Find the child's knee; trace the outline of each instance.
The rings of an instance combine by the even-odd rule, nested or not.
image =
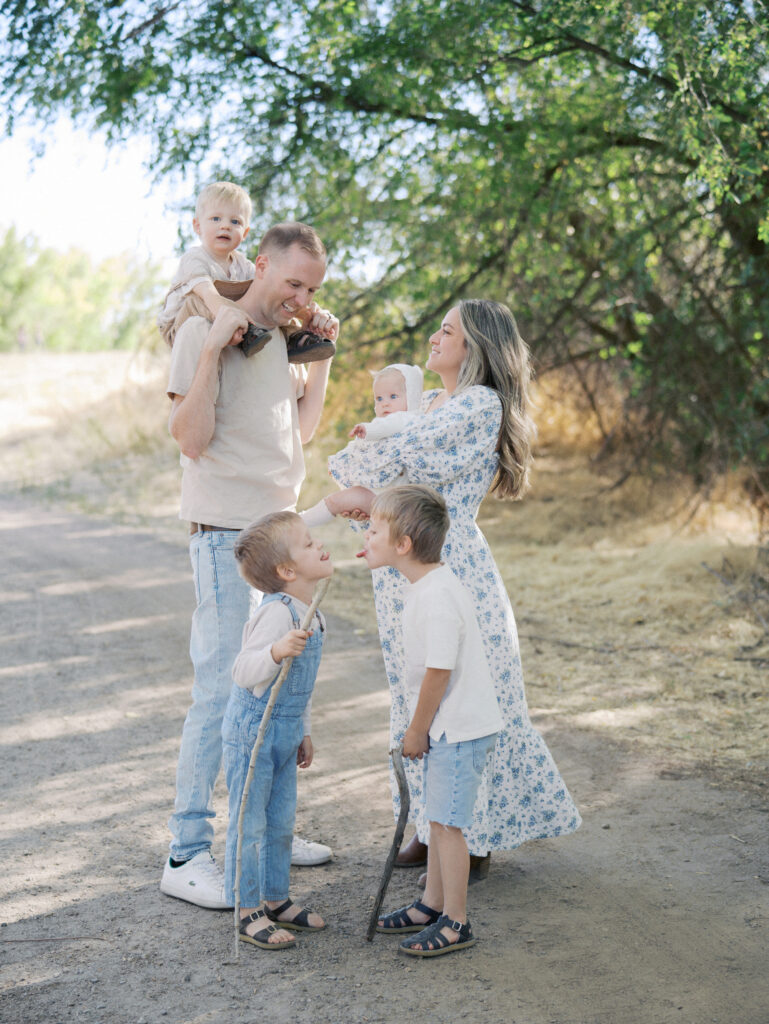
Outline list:
[[[463,832],[461,828],[437,822],[430,821],[431,837],[438,835],[445,835],[452,836],[463,835]]]

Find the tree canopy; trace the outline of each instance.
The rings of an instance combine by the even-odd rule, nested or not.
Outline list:
[[[595,402],[590,368],[606,367],[624,384],[624,419],[643,453],[683,463],[703,474],[748,462],[766,486],[769,469],[767,330],[769,319],[769,115],[766,2],[760,0],[621,0],[367,0],[37,0],[2,0],[0,61],[9,130],[24,111],[52,120],[62,109],[119,137],[148,131],[155,141],[154,168],[159,175],[196,167],[201,180],[228,176],[246,185],[256,202],[255,236],[273,220],[294,217],[315,224],[333,255],[333,300],[346,321],[349,361],[422,357],[426,330],[460,296],[482,294],[511,304],[543,370],[566,363]]]

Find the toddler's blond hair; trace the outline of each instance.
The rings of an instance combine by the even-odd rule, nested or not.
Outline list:
[[[242,213],[246,227],[250,224],[252,212],[252,201],[246,190],[239,185],[229,181],[216,181],[205,186],[198,195],[196,203],[195,216],[199,219],[206,208],[216,201],[226,201],[232,203]]]
[[[277,572],[279,566],[292,564],[288,540],[291,528],[303,520],[296,512],[283,511],[267,515],[249,526],[240,533],[234,548],[234,555],[239,567],[240,574],[250,586],[265,593],[275,593],[282,590],[285,582]]]

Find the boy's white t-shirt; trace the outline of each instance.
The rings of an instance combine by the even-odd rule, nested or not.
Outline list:
[[[441,565],[405,588],[403,616],[404,678],[411,714],[415,709],[426,668],[451,669],[449,683],[429,730],[430,738],[437,741],[445,734],[447,742],[452,743],[474,739],[499,732],[503,725],[475,611],[470,594],[448,566]]]

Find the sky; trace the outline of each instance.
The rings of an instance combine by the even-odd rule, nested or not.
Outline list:
[[[43,157],[33,158],[31,146],[39,137],[40,128],[20,127],[11,138],[0,137],[0,235],[13,225],[21,235],[34,234],[44,246],[64,250],[74,246],[82,249],[97,260],[131,251],[172,267],[176,264],[178,213],[171,204],[189,199],[183,185],[153,184],[145,166],[150,143],[141,137],[116,147],[107,147],[103,136],[75,128],[63,117],[48,134],[50,140]]]

